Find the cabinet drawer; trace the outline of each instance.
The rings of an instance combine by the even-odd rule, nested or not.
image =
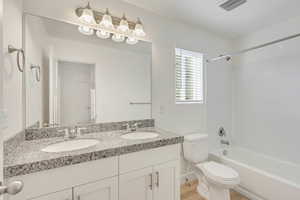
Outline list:
[[[61,191],[48,194],[42,196],[36,197],[30,200],[72,200],[72,189],[67,189],[69,190],[65,190]]]
[[[5,181],[9,182],[15,180],[22,180],[24,183],[24,187],[22,191],[17,195],[13,196],[8,196],[8,200],[24,200],[39,196],[50,193],[55,192],[74,187],[74,186],[103,179],[108,177],[117,176],[118,172],[118,157],[112,157],[110,158],[102,159],[69,166],[48,170],[43,171],[26,175],[14,177]]]
[[[180,156],[180,147],[177,143],[176,145],[171,145],[153,149],[138,152],[127,154],[121,155],[119,158],[119,173],[121,174],[135,170],[140,169],[157,164],[173,160],[178,160]]]

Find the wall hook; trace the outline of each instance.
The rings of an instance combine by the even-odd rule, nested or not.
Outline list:
[[[37,82],[41,81],[40,80],[40,66],[38,65],[34,65],[32,64],[30,68],[32,72],[33,70],[35,73],[35,77]]]
[[[12,46],[13,45],[8,45],[8,53],[13,54],[11,53],[17,52],[17,62],[18,70],[21,72],[25,71],[24,70],[25,63],[25,59],[24,50],[22,49],[18,49]],[[21,67],[20,60],[20,53],[22,56],[22,65]]]

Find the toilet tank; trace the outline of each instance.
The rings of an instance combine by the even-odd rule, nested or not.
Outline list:
[[[185,159],[193,163],[199,163],[204,161],[207,160],[208,156],[208,135],[206,134],[189,134],[184,137],[183,150]]]

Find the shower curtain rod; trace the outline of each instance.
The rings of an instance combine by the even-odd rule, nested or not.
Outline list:
[[[223,55],[221,55],[217,57],[205,60],[209,63],[223,59],[226,59],[227,61],[231,60],[232,56],[238,55],[254,50],[262,48],[268,46],[284,41],[292,39],[298,37],[300,37],[300,33],[298,34],[297,34],[286,37],[276,40],[266,43],[249,48],[239,51]]]

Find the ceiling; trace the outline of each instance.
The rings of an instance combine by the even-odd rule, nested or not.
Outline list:
[[[296,16],[300,16],[299,7],[300,9],[300,0],[249,0],[244,4],[237,8],[229,12],[226,11],[217,6],[217,0],[123,0],[123,1],[156,13],[157,14],[187,23],[200,26],[229,38],[234,38],[245,35],[263,28],[280,22]]]

